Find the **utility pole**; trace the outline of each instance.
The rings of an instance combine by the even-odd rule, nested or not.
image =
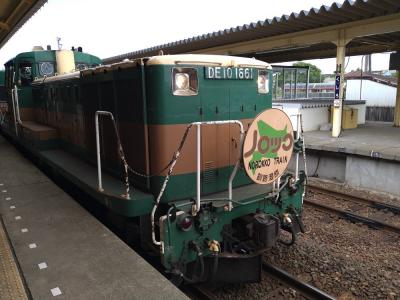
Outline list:
[[[392,70],[396,70],[397,76],[397,87],[396,98],[394,114],[394,126],[396,127],[400,127],[400,52],[392,52],[390,56],[389,69]]]
[[[365,55],[365,60],[364,69],[365,73],[371,73],[372,69],[371,71],[371,54],[367,54],[369,55]]]

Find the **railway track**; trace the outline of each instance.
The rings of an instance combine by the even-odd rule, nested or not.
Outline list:
[[[187,286],[183,288],[182,287],[182,291],[191,299],[194,300],[219,300],[218,296],[214,294],[212,290],[206,287],[199,285],[195,286]]]
[[[390,211],[395,214],[400,214],[400,207],[386,203],[366,198],[354,195],[348,195],[350,194],[340,192],[335,190],[322,187],[313,185],[308,185],[308,189],[314,192],[316,192],[320,194],[323,194],[336,197],[353,202],[362,204],[366,204],[373,208],[382,210],[383,209]]]
[[[345,219],[349,220],[353,222],[358,222],[367,225],[372,228],[377,229],[381,229],[393,232],[400,234],[400,227],[392,224],[357,214],[353,212],[346,210],[341,209],[324,204],[314,201],[305,199],[304,202],[305,204],[326,212],[333,213]],[[386,210],[391,212],[395,214],[400,214],[400,207],[377,201],[369,199],[343,193],[333,190],[320,187],[313,186],[309,186],[309,190],[314,192],[343,200],[349,201],[360,204],[367,205],[372,208],[380,210]]]
[[[262,268],[267,273],[286,285],[296,290],[308,299],[316,299],[327,300],[336,299],[336,298],[313,286],[299,280],[294,276],[279,268],[271,264],[263,262]]]
[[[308,299],[312,299],[331,300],[336,298],[330,295],[311,285],[306,283],[299,280],[294,276],[279,268],[269,263],[263,262],[262,267],[263,271],[267,273],[268,277],[272,277],[277,280],[285,286],[289,287],[295,290]],[[192,299],[199,299],[216,300],[220,298],[214,294],[213,290],[202,285],[196,285],[194,286],[187,286],[182,290]]]

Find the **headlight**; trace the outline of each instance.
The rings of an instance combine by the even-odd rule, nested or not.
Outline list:
[[[193,68],[173,68],[172,77],[172,89],[173,95],[184,96],[190,96],[198,94],[198,85],[197,70]]]
[[[176,73],[175,76],[175,91],[179,90],[183,91],[187,91],[190,89],[189,80],[189,74],[185,73]]]
[[[265,94],[267,94],[269,91],[269,74],[264,70],[259,70],[258,77],[258,82],[257,80],[258,86],[258,93]]]

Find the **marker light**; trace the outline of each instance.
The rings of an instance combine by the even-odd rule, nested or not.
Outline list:
[[[198,85],[197,70],[193,68],[173,68],[172,75],[172,89],[173,95],[182,96],[190,96],[198,94]]]
[[[189,231],[191,228],[193,223],[193,219],[189,214],[185,213],[181,215],[179,215],[177,220],[177,224],[181,230],[185,231]]]
[[[258,85],[258,93],[263,94],[267,94],[269,91],[269,79],[267,71],[263,70],[259,70],[257,83]]]

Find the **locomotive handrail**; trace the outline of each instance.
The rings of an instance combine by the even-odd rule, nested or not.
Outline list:
[[[130,190],[128,174],[128,169],[129,167],[125,158],[125,156],[120,139],[118,131],[113,114],[108,111],[96,111],[95,116],[96,139],[97,164],[98,172],[98,190],[103,193],[104,189],[102,183],[101,160],[100,148],[99,125],[99,115],[104,115],[110,117],[113,124],[115,133],[117,138],[118,148],[119,153],[121,161],[123,162],[125,174],[125,179],[126,193],[121,196],[125,197],[126,199],[130,199],[130,194],[129,190]]]
[[[300,129],[301,125],[301,113],[297,113],[295,114],[291,114],[290,117],[296,117],[296,141],[298,141],[302,138]],[[295,170],[295,177],[296,183],[299,179],[299,152],[296,153]]]
[[[113,120],[114,118],[112,113],[107,111],[96,111],[95,116],[95,120],[96,140],[96,147],[97,161],[98,181],[98,189],[101,193],[102,192],[104,191],[102,183],[101,161],[100,148],[99,126],[99,115],[104,115],[108,116]]]
[[[161,246],[162,253],[164,253],[163,242],[156,240],[155,227],[155,214],[167,184],[170,176],[177,161],[180,156],[181,151],[190,130],[193,126],[197,126],[197,151],[196,155],[197,165],[196,188],[196,202],[193,210],[192,207],[192,214],[195,215],[200,211],[201,203],[201,125],[206,125],[237,124],[240,128],[240,153],[237,161],[229,179],[228,188],[229,192],[228,196],[229,206],[229,211],[233,209],[232,201],[233,203],[232,194],[232,184],[235,176],[240,165],[241,157],[243,150],[244,130],[244,126],[240,120],[223,120],[221,121],[207,121],[193,122],[188,124],[180,145],[178,149],[174,154],[173,160],[171,161],[169,170],[154,205],[151,214],[152,236],[152,240],[155,245]]]
[[[230,176],[228,184],[228,193],[229,207],[229,211],[232,210],[232,186],[233,180],[236,175],[238,169],[240,165],[241,155],[243,150],[244,128],[243,123],[239,120],[224,120],[220,121],[208,121],[194,122],[190,124],[197,127],[197,140],[196,145],[197,143],[196,159],[197,163],[196,186],[196,200],[195,213],[199,212],[200,208],[201,200],[201,125],[212,125],[233,124],[237,124],[240,128],[240,139],[239,143],[240,147],[240,153],[234,168]]]
[[[17,122],[15,109],[14,94],[14,89],[11,89],[11,99],[13,110],[14,122],[15,132],[17,137],[18,137],[18,133]]]
[[[13,107],[14,123],[15,128],[16,136],[18,136],[18,123],[22,125],[22,122],[20,118],[19,107],[18,89],[16,85],[15,84],[14,89],[11,89],[11,98]]]
[[[18,89],[16,85],[15,84],[14,93],[14,99],[16,107],[17,121],[18,123],[22,125],[22,122],[20,118],[19,103]]]
[[[307,169],[306,152],[304,138],[303,120],[302,113],[296,113],[298,114],[294,114],[290,115],[290,117],[294,116],[297,118],[296,121],[296,141],[302,140],[302,149],[305,177],[306,177],[306,181],[308,181],[308,173]],[[296,183],[299,179],[299,172],[300,168],[299,167],[300,153],[298,152],[296,153],[295,170],[295,177]],[[304,190],[302,200],[302,202],[306,192],[306,188],[304,188]]]

